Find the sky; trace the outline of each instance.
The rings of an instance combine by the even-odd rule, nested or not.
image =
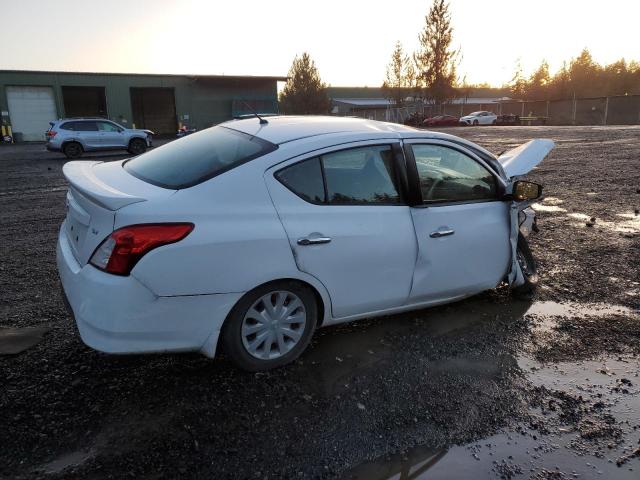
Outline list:
[[[180,0],[57,0],[53,2],[30,0],[0,0],[0,29],[3,41],[0,69],[152,73],[252,75],[286,75],[295,55],[307,50],[312,55],[324,81],[333,86],[380,86],[396,40],[409,52],[415,51],[431,0],[324,0],[313,2],[302,0]],[[587,46],[598,63],[609,63],[620,58],[640,60],[640,39],[638,35],[640,0],[451,0],[454,46],[462,51],[459,72],[470,83],[488,82],[496,87],[510,81],[519,61],[525,74],[529,74],[546,58],[552,72]]]

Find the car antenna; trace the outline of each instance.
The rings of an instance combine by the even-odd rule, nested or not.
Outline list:
[[[243,100],[244,105],[259,119],[259,123],[262,125],[264,124],[268,124],[268,121],[260,116],[249,103]]]

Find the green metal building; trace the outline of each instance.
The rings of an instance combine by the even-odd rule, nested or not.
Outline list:
[[[180,125],[202,129],[240,115],[249,113],[253,110],[262,113],[277,113],[277,81],[286,81],[286,77],[262,76],[178,75],[96,73],[0,70],[0,123],[6,132],[10,126],[16,140],[33,141],[43,140],[50,121],[60,118],[87,116],[98,116],[108,118],[130,128],[147,128],[159,134],[173,134]]]

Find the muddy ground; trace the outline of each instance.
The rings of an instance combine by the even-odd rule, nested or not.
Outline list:
[[[65,185],[60,171],[65,159],[41,154],[38,149],[0,148],[0,284],[0,327],[50,327],[40,342],[19,355],[0,356],[0,478],[346,478],[357,479],[418,478],[639,478],[640,462],[640,218],[633,210],[640,208],[640,127],[485,127],[447,130],[475,141],[497,153],[536,136],[555,139],[558,148],[529,177],[544,184],[546,199],[537,205],[541,231],[530,240],[538,261],[542,284],[532,301],[515,300],[502,288],[456,304],[320,330],[307,353],[293,366],[255,375],[234,370],[223,357],[212,361],[198,355],[108,356],[83,346],[61,300],[54,261],[57,230],[63,218]]]

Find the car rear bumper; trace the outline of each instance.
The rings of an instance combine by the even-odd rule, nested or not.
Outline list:
[[[45,145],[46,149],[49,151],[57,152],[61,151],[61,148],[59,146],[51,144],[52,143],[47,142]]]
[[[81,266],[74,257],[65,235],[60,233],[57,247],[57,265],[64,296],[74,317],[83,342],[93,349],[108,353],[143,353],[177,351],[200,351],[210,357],[214,356],[221,326],[228,313],[243,293],[164,297],[158,297],[132,275],[126,277],[107,274],[90,265]]]

